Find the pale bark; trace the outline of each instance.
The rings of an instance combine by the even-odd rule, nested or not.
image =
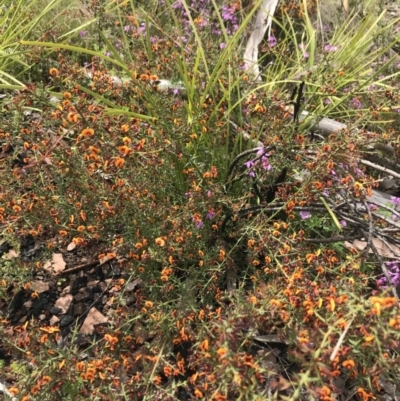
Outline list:
[[[264,38],[267,31],[269,36],[271,32],[272,19],[276,10],[279,0],[264,0],[256,14],[254,28],[247,43],[247,45],[244,54],[245,70],[253,77],[255,81],[261,81],[260,72],[258,62],[258,47]]]

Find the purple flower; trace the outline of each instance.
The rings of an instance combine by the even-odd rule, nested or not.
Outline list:
[[[221,42],[219,46],[221,50],[226,48],[226,43],[222,42],[222,44]]]
[[[111,53],[107,51],[104,53],[105,56],[110,57],[111,55]]]
[[[303,220],[306,219],[310,218],[311,217],[311,213],[308,211],[300,211],[300,216]]]
[[[225,4],[222,8],[222,12],[221,14],[222,18],[226,21],[228,21],[232,20],[233,16],[232,10],[226,5]]]
[[[385,263],[386,269],[387,267],[387,272],[391,283],[394,287],[398,286],[400,282],[400,278],[399,261],[395,260],[397,261],[390,261]],[[385,276],[382,276],[381,278],[377,280],[377,283],[378,287],[383,288],[387,285],[387,280]]]
[[[400,206],[400,198],[398,197],[396,197],[392,196],[391,199],[391,201],[390,201],[393,206]]]
[[[250,160],[248,161],[245,163],[244,163],[245,165],[248,169],[254,166],[254,162]]]
[[[275,37],[275,36],[272,35],[268,37],[268,43],[269,47],[275,47],[277,45],[277,41]]]
[[[346,227],[347,226],[347,222],[344,220],[340,220],[340,222],[341,226]]]
[[[139,28],[139,32],[144,35],[146,32],[146,23],[142,22],[144,23],[141,23]]]
[[[85,35],[86,37],[87,31],[84,30],[79,33],[79,34],[82,39]]]
[[[386,278],[384,277],[381,278],[376,281],[377,286],[380,288],[385,288],[386,280]]]
[[[350,106],[356,109],[361,109],[363,106],[361,102],[358,98],[353,98],[350,102]]]
[[[334,52],[338,50],[338,47],[336,46],[334,46],[330,44],[326,44],[324,47],[324,51],[329,52]]]
[[[261,165],[264,170],[268,171],[272,169],[272,167],[270,163],[269,163],[267,158],[266,156],[262,156],[261,161]]]
[[[207,219],[212,220],[214,217],[216,213],[212,210],[209,210],[206,216]]]
[[[264,147],[257,147],[258,150],[257,153],[258,156],[269,156],[269,154],[264,152]]]

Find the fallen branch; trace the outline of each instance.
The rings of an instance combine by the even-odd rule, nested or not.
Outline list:
[[[360,159],[360,161],[359,162],[364,165],[368,166],[375,169],[386,173],[394,177],[400,178],[400,174],[394,171],[382,166],[376,164],[364,159]]]

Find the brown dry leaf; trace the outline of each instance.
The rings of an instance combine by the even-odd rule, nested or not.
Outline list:
[[[391,249],[383,242],[377,238],[373,238],[372,241],[377,250],[379,255],[383,257],[391,258],[396,259],[400,257],[400,248],[394,245],[390,245]],[[366,247],[368,242],[364,240],[355,240],[351,243],[346,241],[344,244],[346,248],[351,249],[353,248],[360,251],[364,250]],[[373,253],[372,249],[369,249],[369,253]]]
[[[71,251],[75,249],[77,245],[73,242],[71,242],[67,247],[67,251]]]
[[[140,322],[136,322],[133,328],[132,333],[133,335],[136,339],[136,343],[141,344],[143,344],[150,336],[149,332],[148,331]]]
[[[47,283],[37,280],[39,281],[35,281],[31,282],[31,289],[39,294],[44,292],[49,291],[50,288],[49,283]]]
[[[8,253],[3,256],[3,259],[5,259],[9,260],[15,258],[19,256],[19,252],[18,252],[13,249],[12,249],[8,251]]]
[[[61,320],[56,316],[52,316],[50,320],[49,319],[49,323],[52,327],[53,326],[59,322]]]
[[[107,323],[108,319],[103,315],[95,308],[91,308],[82,326],[79,331],[80,334],[92,334],[94,331],[94,326],[99,324],[106,323]]]
[[[274,343],[289,344],[289,342],[281,336],[280,336],[276,334],[271,334],[267,335],[262,335],[256,336],[255,335],[254,340],[264,343]]]
[[[278,380],[270,383],[270,387],[273,389],[278,389],[276,390],[283,391],[293,387],[293,384],[282,376],[280,374],[278,377]]]
[[[116,255],[113,253],[109,253],[104,256],[105,257],[99,258],[100,265],[102,265],[109,261],[110,260],[115,259]]]
[[[14,334],[14,328],[12,327],[8,327],[3,330],[3,336],[4,334],[5,338],[9,338],[13,336]]]
[[[61,309],[63,313],[66,313],[68,310],[73,299],[73,295],[69,294],[66,295],[61,297],[56,301],[54,306]]]
[[[61,272],[65,269],[66,265],[66,264],[61,253],[57,253],[53,254],[52,259],[51,261],[47,261],[43,267],[43,269],[51,273],[57,274]]]

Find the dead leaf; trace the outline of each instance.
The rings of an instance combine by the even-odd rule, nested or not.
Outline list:
[[[136,343],[141,344],[143,344],[149,337],[149,333],[145,327],[139,322],[136,322],[133,328],[132,333],[135,338],[136,338]]]
[[[3,256],[3,259],[5,259],[9,260],[15,258],[19,256],[19,253],[13,249],[11,249],[10,251]]]
[[[72,294],[68,294],[66,295],[61,297],[56,301],[54,306],[61,309],[63,313],[67,313],[68,310],[73,299],[73,295]]]
[[[383,257],[398,259],[400,256],[400,248],[394,245],[390,245],[391,249],[383,242],[377,238],[372,238],[372,242],[376,248],[379,255]],[[344,244],[346,248],[350,249],[354,249],[362,251],[366,248],[368,242],[364,240],[355,240],[350,244],[347,240]],[[369,253],[373,253],[372,249],[369,249]]]
[[[270,387],[273,389],[278,389],[276,390],[282,391],[286,390],[292,387],[293,387],[293,385],[290,381],[286,380],[283,376],[279,375],[278,378],[278,380],[270,383]]]
[[[80,334],[92,334],[94,331],[94,326],[99,324],[106,323],[107,323],[108,319],[103,315],[95,308],[91,308],[82,326],[79,331]]]
[[[8,337],[10,337],[14,335],[14,328],[12,327],[8,327],[3,330],[3,336]]]
[[[54,253],[51,261],[47,261],[43,267],[43,269],[49,272],[50,273],[57,274],[61,272],[65,269],[66,265],[66,264],[61,253]]]
[[[75,249],[77,245],[73,242],[71,242],[67,247],[67,251],[71,251]]]
[[[63,296],[70,293],[71,289],[71,286],[70,285],[66,286],[63,290],[62,289],[61,296]]]
[[[101,266],[102,265],[109,261],[110,260],[115,259],[116,255],[113,253],[109,253],[107,254],[103,257],[99,258],[99,262]]]
[[[139,278],[132,281],[127,284],[126,283],[125,290],[128,291],[133,291],[136,287],[141,285],[142,283],[143,285],[143,280],[140,278]]]
[[[52,327],[53,326],[61,320],[56,316],[52,316],[50,320],[49,319],[49,323]]]
[[[262,335],[256,336],[255,335],[254,340],[265,343],[273,343],[288,344],[288,341],[285,339],[275,334],[270,334],[268,335]]]
[[[46,283],[42,281],[35,281],[31,282],[31,289],[39,294],[44,292],[49,291],[50,288],[49,283]]]

